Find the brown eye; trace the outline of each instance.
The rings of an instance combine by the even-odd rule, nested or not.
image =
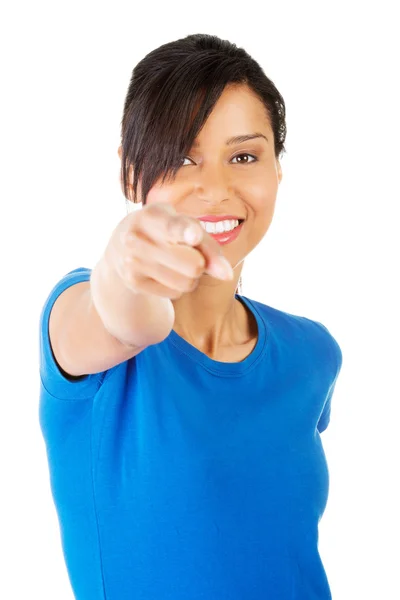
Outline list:
[[[247,153],[243,153],[233,157],[233,159],[232,160],[245,157],[250,157],[255,160],[250,161],[248,160],[240,160],[238,164],[250,164],[251,162],[255,162],[259,159],[253,155]]]

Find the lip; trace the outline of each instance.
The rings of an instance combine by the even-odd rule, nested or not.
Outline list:
[[[235,220],[244,221],[244,219],[239,217],[240,216],[228,215],[202,215],[195,217],[199,220],[206,222],[216,222],[226,220]]]
[[[243,226],[243,222],[241,222],[237,227],[232,230],[228,232],[216,233],[210,233],[209,235],[214,239],[221,245],[222,245],[233,242],[239,235],[241,231]]]

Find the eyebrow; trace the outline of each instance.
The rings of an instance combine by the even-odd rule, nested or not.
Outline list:
[[[252,133],[254,134],[250,134],[235,136],[226,140],[226,145],[232,145],[241,143],[252,139],[259,138],[264,138],[268,143],[268,140],[266,136],[260,133]],[[193,143],[193,148],[195,148],[199,147],[199,143],[197,141]]]

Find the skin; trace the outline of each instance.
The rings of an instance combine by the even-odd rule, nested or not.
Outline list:
[[[282,178],[281,165],[274,152],[274,135],[263,104],[250,88],[244,85],[229,85],[225,89],[196,140],[198,147],[190,149],[174,181],[161,184],[161,179],[152,187],[146,203],[165,202],[172,204],[177,212],[193,217],[209,214],[232,214],[246,219],[236,240],[221,247],[223,254],[234,269],[234,280],[223,281],[204,274],[195,290],[173,301],[175,313],[174,331],[211,358],[224,361],[242,360],[250,353],[257,340],[257,327],[254,317],[234,296],[245,259],[264,237],[272,221],[278,188]],[[226,145],[226,140],[234,136],[256,133],[264,134],[267,139],[258,138],[230,146]],[[117,151],[121,159],[121,146]]]

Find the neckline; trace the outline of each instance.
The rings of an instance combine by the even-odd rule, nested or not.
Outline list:
[[[266,347],[267,335],[267,328],[264,320],[252,302],[246,297],[235,294],[235,297],[251,311],[256,321],[258,331],[256,344],[251,353],[243,360],[239,362],[223,362],[212,359],[188,342],[172,329],[166,340],[170,342],[180,351],[209,371],[218,375],[231,376],[238,376],[242,375],[254,367],[264,353]]]

